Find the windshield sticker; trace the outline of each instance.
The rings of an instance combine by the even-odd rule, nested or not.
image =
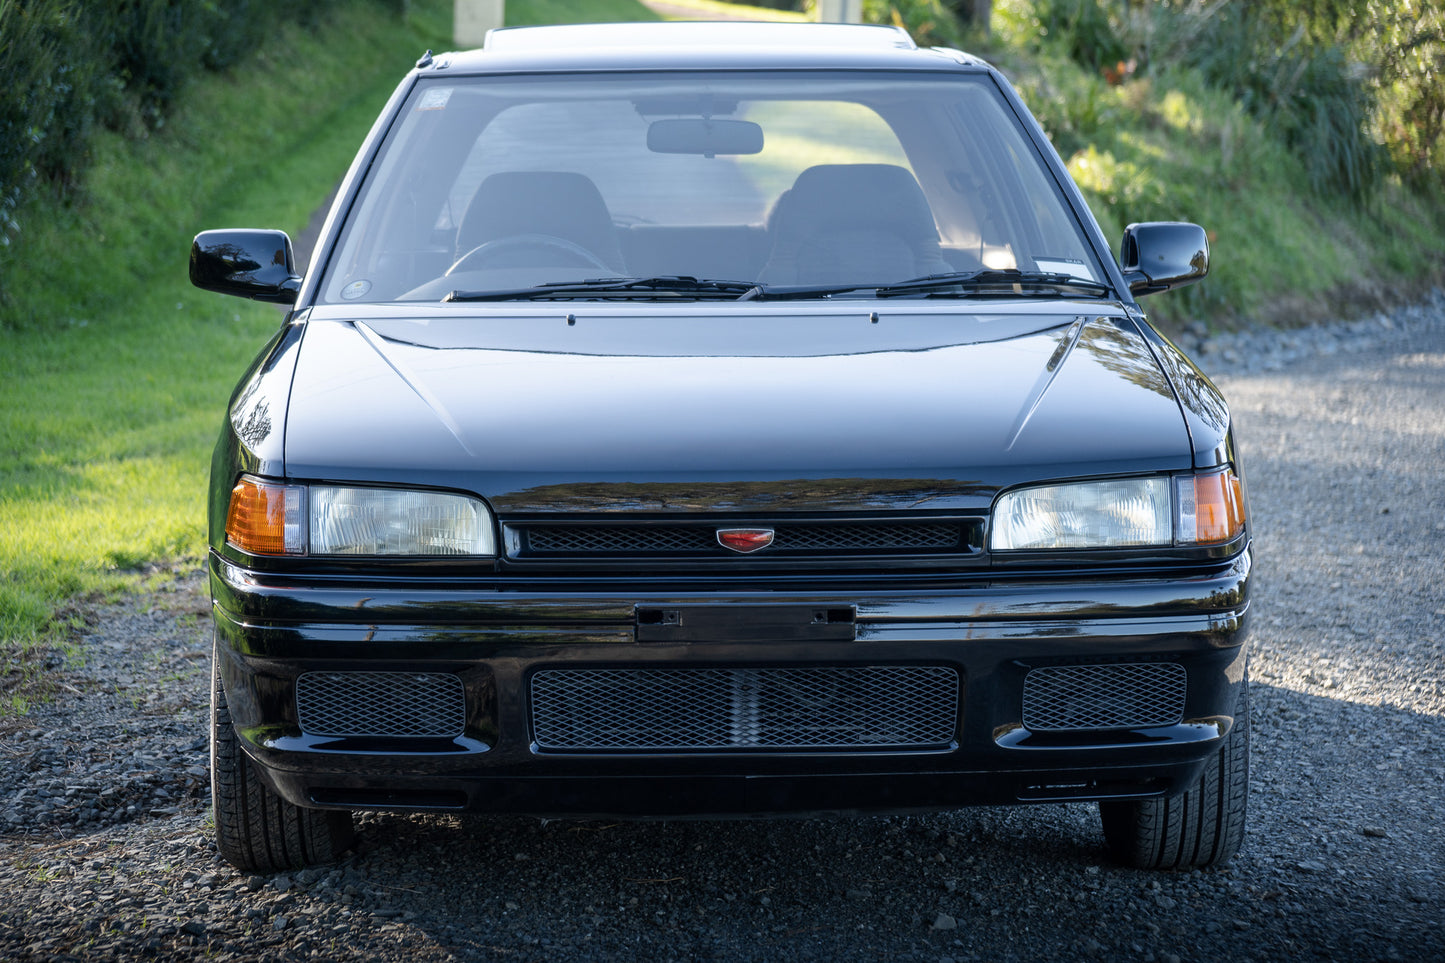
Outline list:
[[[348,300],[353,300],[361,297],[368,293],[372,286],[371,281],[362,279],[354,281],[344,287],[340,293],[342,298]]]
[[[1047,273],[1058,273],[1091,280],[1097,280],[1093,273],[1083,261],[1078,259],[1045,257],[1035,257],[1034,260],[1037,270]]]
[[[445,109],[453,92],[453,88],[447,87],[434,87],[427,90],[423,93],[414,110],[419,111],[436,111]]]

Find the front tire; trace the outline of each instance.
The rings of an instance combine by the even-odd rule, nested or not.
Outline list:
[[[1228,862],[1240,849],[1244,838],[1248,796],[1249,734],[1249,684],[1246,678],[1240,694],[1234,723],[1218,753],[1206,766],[1197,782],[1181,795],[1172,798],[1103,802],[1099,804],[1105,839],[1112,858],[1134,868],[1172,870],[1220,866]]]
[[[351,845],[353,834],[350,812],[307,809],[294,805],[275,793],[261,778],[242,748],[229,712],[219,670],[219,649],[215,650],[212,661],[212,698],[210,719],[211,783],[216,843],[221,856],[238,869],[246,872],[267,873],[329,862]]]

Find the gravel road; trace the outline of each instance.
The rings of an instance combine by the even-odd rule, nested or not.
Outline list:
[[[210,841],[205,738],[210,624],[199,571],[164,572],[157,589],[93,612],[82,666],[55,666],[62,687],[57,700],[0,725],[0,959],[431,960],[1077,960],[1445,960],[1445,664],[1445,295],[1392,315],[1294,332],[1182,339],[1231,396],[1248,467],[1261,580],[1254,625],[1254,775],[1247,847],[1227,870],[1155,875],[1108,865],[1092,806],[980,809],[925,816],[767,822],[579,823],[372,815],[360,820],[359,848],[331,868],[250,878],[220,862]]]

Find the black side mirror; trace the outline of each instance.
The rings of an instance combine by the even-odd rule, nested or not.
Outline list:
[[[1200,280],[1208,274],[1209,255],[1208,240],[1204,229],[1195,224],[1183,222],[1147,222],[1128,225],[1124,232],[1121,248],[1122,270],[1131,292],[1137,296],[1161,292]]]
[[[190,253],[189,274],[191,282],[202,289],[261,301],[291,304],[295,302],[302,280],[296,272],[292,245],[286,233],[276,230],[227,229],[202,232],[196,236]]]

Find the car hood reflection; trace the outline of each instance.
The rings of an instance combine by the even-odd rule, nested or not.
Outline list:
[[[793,479],[838,480],[837,492],[811,507],[860,508],[849,500],[892,478],[916,500],[920,486],[944,497],[938,508],[985,503],[998,488],[1023,480],[1117,471],[1187,470],[1188,433],[1167,381],[1130,321],[1079,312],[1085,304],[1052,304],[1031,312],[961,315],[956,311],[844,310],[790,314],[767,312],[647,314],[611,310],[426,318],[310,316],[287,415],[288,476],[429,484],[478,491],[506,510],[538,510],[535,492],[584,485],[598,494],[597,510],[616,510],[597,485],[764,484]],[[1105,414],[1117,430],[1102,436],[1097,427]]]

